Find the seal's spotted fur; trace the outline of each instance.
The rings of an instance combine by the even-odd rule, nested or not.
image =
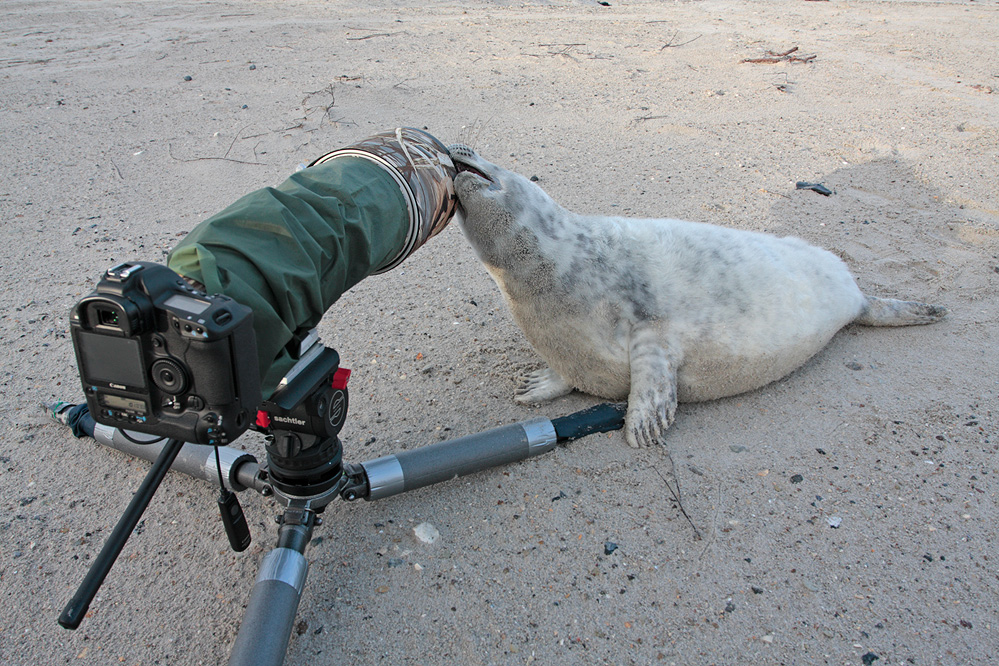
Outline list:
[[[893,326],[932,323],[945,315],[945,309],[921,303],[864,297],[842,260],[801,240],[678,220],[580,216],[565,210],[529,179],[485,161],[466,145],[448,148],[459,170],[454,184],[462,213],[459,224],[504,295],[519,326],[550,367],[530,375],[515,399],[526,404],[548,400],[576,389],[610,399],[629,399],[625,436],[633,447],[662,441],[678,402],[710,400],[758,388],[791,372],[820,350],[839,329],[850,323]]]

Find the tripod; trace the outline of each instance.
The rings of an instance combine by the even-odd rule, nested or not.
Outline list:
[[[346,501],[375,500],[551,451],[558,443],[623,427],[625,404],[602,404],[558,419],[537,418],[355,464],[343,463],[339,434],[346,417],[348,402],[347,382],[351,371],[339,367],[339,355],[315,339],[272,396],[261,405],[254,428],[266,435],[266,461],[261,465],[254,456],[230,447],[213,447],[135,433],[96,423],[84,404],[57,403],[45,406],[78,437],[89,436],[106,446],[155,463],[58,621],[64,628],[77,628],[99,588],[166,473],[171,469],[220,487],[219,507],[231,546],[238,551],[250,545],[249,529],[233,493],[251,489],[284,505],[276,546],[264,557],[230,656],[229,666],[279,666],[283,663],[308,570],[305,551],[327,505],[338,496]]]

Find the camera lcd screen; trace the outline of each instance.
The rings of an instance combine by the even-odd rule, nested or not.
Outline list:
[[[78,348],[84,377],[87,382],[104,382],[144,389],[146,385],[144,369],[139,340],[80,331],[78,335]]]
[[[202,314],[211,304],[182,295],[177,294],[168,298],[164,303],[168,306],[174,308],[193,314]]]
[[[142,400],[101,393],[98,397],[101,404],[112,409],[126,410],[146,414],[148,410],[146,403]]]

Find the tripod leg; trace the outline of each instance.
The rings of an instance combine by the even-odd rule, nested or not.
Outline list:
[[[314,516],[310,510],[304,512],[291,507],[286,513],[279,535],[279,546],[267,554],[263,560],[238,634],[229,661],[229,666],[279,666],[283,663],[308,570],[308,563],[303,553],[311,537]],[[288,520],[295,515],[298,520]]]
[[[90,604],[145,510],[183,445],[181,441],[170,439],[167,443],[135,494],[86,575],[77,592],[64,609],[58,620],[60,625],[68,629],[76,629],[83,620]]]

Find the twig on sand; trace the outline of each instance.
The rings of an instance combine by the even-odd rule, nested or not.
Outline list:
[[[770,64],[786,62],[795,62],[806,63],[815,59],[817,55],[798,56],[793,54],[800,48],[796,46],[782,53],[777,53],[770,51],[765,52],[767,57],[743,59],[739,63]]]
[[[306,93],[302,101],[302,105],[306,119],[313,110],[323,109],[323,119],[327,120],[334,125],[340,122],[332,118],[332,111],[336,103],[334,84],[330,83],[327,87],[320,90],[312,91]],[[310,98],[316,95],[329,95],[329,103],[322,103],[318,106],[307,106]],[[361,77],[356,77],[348,80],[356,80]],[[291,129],[296,129],[302,127],[300,126]],[[343,77],[338,78],[343,80]]]
[[[667,48],[677,48],[683,46],[699,39],[703,35],[698,35],[692,39],[676,44],[674,42],[678,35],[678,31],[675,31],[673,35],[671,36],[669,41],[660,48],[660,51],[664,50]]]
[[[215,160],[231,162],[240,164],[255,165],[264,165],[264,163],[257,161],[247,161],[230,158],[228,156],[237,140],[240,140],[240,133],[250,125],[247,125],[240,129],[235,136],[224,155],[220,157],[214,156],[197,157],[185,159],[176,157],[172,152],[172,144],[168,143],[168,152],[171,158],[177,161],[186,162],[190,162],[208,160]],[[254,146],[254,155],[256,158],[256,146]]]
[[[223,157],[227,158],[237,140],[239,140],[241,134],[243,130],[250,126],[246,125],[238,130],[229,146],[229,147]]]
[[[384,33],[375,33],[359,37],[346,37],[345,39],[348,41],[360,41],[369,39],[377,37],[388,37],[393,36],[399,34],[403,34],[400,32],[388,32]]]
[[[572,52],[577,47],[583,47],[587,45],[584,43],[544,43],[538,45],[549,48],[547,55],[550,56],[560,56],[571,59],[576,60]]]
[[[637,125],[641,122],[645,121],[665,119],[672,117],[668,115],[651,115],[645,116],[637,117],[631,121],[631,125]]]
[[[682,501],[679,480],[675,472],[676,468],[670,453],[667,450],[666,454],[671,466],[676,486],[675,489],[658,469],[654,467],[652,468],[662,480],[666,486],[677,505],[680,512],[690,525],[694,531],[696,540],[702,540],[702,535],[686,511]]]
[[[254,161],[248,161],[233,159],[225,157],[210,156],[190,158],[179,158],[172,154],[172,144],[168,144],[168,151],[171,158],[177,161],[184,162],[191,162],[207,160],[212,160],[225,161],[239,164],[254,165],[264,165],[265,163]]]

